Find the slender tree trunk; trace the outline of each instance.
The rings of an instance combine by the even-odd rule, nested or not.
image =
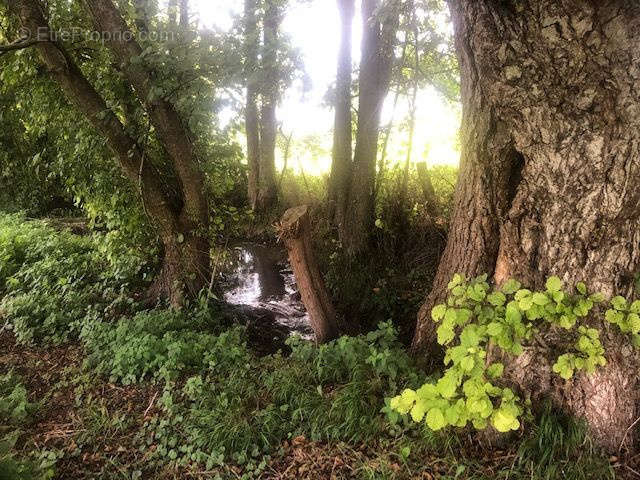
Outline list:
[[[419,180],[426,206],[430,214],[434,217],[440,216],[440,209],[435,192],[427,166],[427,162],[417,162],[416,167],[417,175]]]
[[[276,109],[279,97],[279,71],[277,63],[278,43],[278,33],[282,19],[283,13],[277,0],[265,0],[265,7],[263,33],[264,38],[263,42],[262,63],[263,79],[261,93],[262,102],[260,116],[260,166],[259,177],[258,210],[265,211],[277,201],[277,192],[275,162],[275,154],[277,134],[277,128]]]
[[[337,0],[341,23],[341,36],[337,70],[335,100],[335,114],[332,159],[332,163],[328,187],[328,199],[331,215],[335,216],[336,224],[340,224],[344,216],[351,172],[352,152],[352,124],[351,107],[352,67],[352,37],[353,21],[355,14],[355,0]]]
[[[353,168],[344,220],[340,228],[342,242],[347,252],[352,255],[362,252],[366,248],[374,219],[374,193],[379,130],[381,113],[384,101],[388,92],[394,56],[395,37],[399,21],[396,2],[389,4],[382,23],[376,16],[379,0],[363,0],[362,5],[363,27],[362,56],[359,81],[360,89],[356,143],[354,154]]]
[[[139,188],[145,210],[156,228],[165,250],[165,261],[162,273],[159,278],[164,282],[164,288],[157,292],[168,296],[174,305],[180,305],[186,293],[195,293],[200,287],[201,270],[207,268],[208,261],[203,260],[202,249],[208,249],[207,244],[202,242],[200,236],[192,235],[189,222],[185,222],[169,196],[164,190],[164,186],[145,158],[145,154],[135,140],[128,135],[124,126],[95,89],[87,80],[63,46],[55,42],[43,42],[37,44],[38,51],[48,69],[67,97],[86,118],[89,123],[106,139],[108,145],[118,159],[124,173]],[[41,6],[37,0],[19,0],[11,5],[12,10],[19,16],[23,27],[39,34],[44,38],[49,38],[47,32],[49,28]]]
[[[447,280],[457,271],[470,275],[489,272],[498,284],[513,276],[532,288],[541,288],[549,275],[558,275],[570,286],[581,280],[607,295],[631,293],[634,275],[640,268],[640,190],[635,187],[640,181],[640,100],[635,88],[640,67],[637,51],[640,46],[640,5],[620,0],[596,2],[565,0],[532,0],[514,5],[497,1],[478,2],[470,1],[450,2],[456,30],[456,44],[461,68],[463,105],[462,158],[449,239],[432,289],[420,313],[413,347],[423,348],[433,344],[430,308],[445,297]],[[618,335],[595,317],[592,322],[600,328],[609,363],[593,375],[578,375],[567,385],[549,372],[554,360],[554,342],[547,348],[532,346],[508,368],[510,378],[531,396],[549,395],[573,414],[586,419],[595,440],[610,451],[617,450],[624,440],[630,444],[636,435],[629,428],[637,417],[637,358]]]
[[[149,4],[149,0],[135,0],[134,4],[135,6],[135,20],[136,26],[139,32],[145,32],[145,33],[149,31],[149,25],[150,21],[149,12],[150,5]]]
[[[289,135],[282,134],[285,140],[285,146],[283,154],[283,166],[278,183],[278,190],[281,190],[282,183],[287,170],[289,161],[291,146],[293,135],[293,131],[291,131]]]
[[[168,10],[169,24],[174,27],[177,26],[178,4],[178,0],[169,0],[168,5]]]
[[[245,77],[247,88],[247,93],[245,111],[245,123],[247,143],[248,183],[248,200],[252,209],[256,209],[258,200],[260,169],[260,133],[259,116],[257,102],[259,93],[258,66],[259,33],[257,15],[257,0],[245,0],[244,26],[245,46]]]
[[[412,4],[411,26],[412,27],[414,63],[412,71],[413,78],[412,93],[410,100],[409,125],[409,131],[407,149],[407,153],[403,172],[402,185],[400,195],[400,205],[404,207],[408,194],[408,189],[409,177],[414,140],[416,118],[417,102],[417,98],[419,87],[420,57],[418,34],[418,29],[415,16],[415,9]],[[405,37],[405,44],[407,39]]]
[[[410,103],[409,122],[409,133],[407,143],[407,151],[403,170],[402,183],[400,193],[400,205],[404,206],[408,196],[408,189],[409,177],[414,140],[416,111],[416,103],[418,88],[417,82],[415,82]]]
[[[179,9],[180,7],[180,27],[186,30],[189,26],[189,0],[180,0]]]

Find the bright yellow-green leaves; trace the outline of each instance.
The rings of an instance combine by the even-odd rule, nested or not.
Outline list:
[[[576,339],[572,351],[560,355],[553,367],[553,371],[565,379],[569,379],[578,371],[592,373],[606,362],[598,330],[582,325],[576,326],[581,319],[587,317],[596,305],[604,300],[601,294],[589,292],[584,282],[577,283],[573,293],[565,291],[562,280],[556,276],[549,277],[542,292],[525,289],[517,280],[507,280],[500,289],[491,288],[485,275],[470,280],[457,273],[448,285],[449,293],[446,303],[435,306],[431,313],[432,319],[439,324],[437,331],[438,342],[446,347],[444,362],[447,367],[442,377],[434,383],[426,384],[416,391],[408,390],[391,400],[391,407],[399,413],[409,414],[415,422],[424,421],[433,431],[448,427],[463,427],[470,423],[479,430],[491,424],[500,433],[520,428],[519,418],[523,413],[520,400],[512,390],[498,386],[505,369],[502,363],[487,361],[487,348],[490,343],[505,352],[516,356],[522,353],[524,343],[528,342],[541,326],[569,329]],[[606,320],[619,326],[622,332],[631,334],[634,345],[640,346],[640,301],[629,303],[624,297],[614,297],[611,301],[612,308],[606,312]]]

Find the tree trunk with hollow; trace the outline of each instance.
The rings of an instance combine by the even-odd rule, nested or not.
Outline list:
[[[640,267],[640,128],[640,93],[637,88],[640,71],[640,4],[619,0],[596,2],[584,0],[474,1],[450,1],[456,33],[456,46],[461,67],[463,112],[461,165],[448,241],[432,290],[420,312],[414,342],[415,351],[428,350],[435,344],[430,309],[445,298],[447,283],[456,271],[471,276],[486,272],[492,274],[497,285],[512,277],[533,288],[543,288],[546,277],[557,274],[570,287],[581,281],[608,296],[631,294],[634,276]],[[627,431],[637,417],[637,359],[628,347],[628,341],[605,326],[599,317],[591,320],[601,329],[608,364],[592,375],[577,375],[571,383],[560,382],[549,370],[554,361],[553,348],[531,347],[507,368],[509,377],[534,398],[550,396],[571,414],[585,419],[596,442],[613,452],[624,442],[631,444],[635,434]]]
[[[311,235],[309,215],[309,206],[303,205],[286,211],[279,224],[279,235],[286,245],[298,288],[301,294],[302,300],[309,315],[317,344],[324,343],[338,336],[338,328],[335,311],[320,271],[315,260],[311,246]]]

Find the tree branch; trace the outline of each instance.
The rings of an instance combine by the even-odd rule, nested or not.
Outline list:
[[[23,38],[13,43],[4,45],[0,45],[0,54],[9,52],[28,48],[34,46],[39,43],[43,42],[43,40],[31,39],[25,39]]]

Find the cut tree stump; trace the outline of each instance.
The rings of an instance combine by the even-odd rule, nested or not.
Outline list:
[[[316,344],[324,343],[339,336],[335,310],[312,252],[310,234],[309,206],[303,205],[287,210],[281,219],[278,229],[279,238],[283,240],[288,252],[290,261],[303,302],[309,314],[312,328],[315,334]]]

